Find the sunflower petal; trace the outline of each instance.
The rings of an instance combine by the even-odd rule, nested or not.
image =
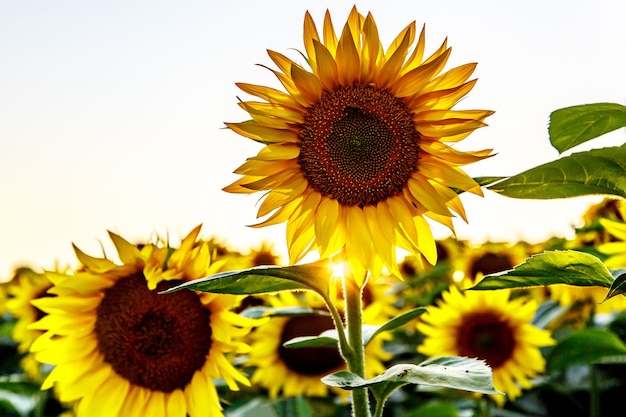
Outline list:
[[[296,65],[292,65],[290,74],[296,87],[305,99],[311,104],[315,104],[321,99],[322,91],[322,86],[318,77],[311,73]]]
[[[306,10],[304,21],[303,37],[305,49],[311,68],[315,68],[317,64],[317,54],[314,45],[315,42],[319,42],[319,37],[315,23],[312,18],[309,12]]]
[[[316,70],[323,89],[330,91],[334,90],[338,86],[339,80],[337,66],[334,58],[328,49],[324,45],[317,41],[314,41],[313,44],[318,58],[316,62]]]
[[[242,122],[238,123],[225,123],[226,126],[235,132],[241,135],[262,143],[297,143],[299,140],[297,133],[289,129],[280,129],[249,122]]]
[[[353,37],[348,24],[345,24],[344,28],[337,47],[336,61],[339,77],[339,81],[341,85],[350,85],[355,81],[359,81],[360,71],[360,57],[354,42]]]

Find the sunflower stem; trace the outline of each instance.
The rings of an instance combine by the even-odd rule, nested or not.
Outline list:
[[[332,301],[327,294],[321,293],[320,294],[323,298],[326,305],[327,306],[332,317],[338,334],[338,340],[339,344],[340,352],[347,364],[348,362],[348,358],[354,355],[351,347],[348,341],[342,319],[341,315],[335,305]]]
[[[591,385],[590,390],[590,417],[600,417],[600,400],[598,382],[598,378],[595,364],[590,364],[590,381]]]
[[[346,357],[349,371],[365,379],[365,361],[362,328],[362,306],[361,302],[362,292],[362,288],[358,286],[351,275],[344,277],[344,289],[346,322],[348,334],[348,341],[352,351],[352,355]],[[369,401],[367,388],[360,388],[352,390],[352,411],[354,417],[370,417]]]

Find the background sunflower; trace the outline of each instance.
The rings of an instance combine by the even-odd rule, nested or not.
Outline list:
[[[49,291],[57,296],[37,300],[32,303],[48,314],[30,327],[46,332],[31,346],[38,360],[53,365],[54,369],[43,383],[43,390],[55,386],[63,402],[77,402],[77,416],[191,416],[222,415],[221,406],[214,380],[221,377],[231,390],[238,390],[238,384],[248,384],[248,379],[233,367],[227,356],[233,353],[246,352],[247,346],[240,340],[252,323],[230,311],[237,303],[236,296],[199,293],[184,291],[162,296],[157,293],[177,282],[199,278],[217,272],[206,242],[197,239],[200,230],[197,226],[175,249],[161,242],[134,245],[117,235],[110,233],[121,263],[117,264],[108,258],[91,257],[76,248],[77,259],[84,265],[77,271],[69,273],[50,272],[45,275],[54,285]]]
[[[546,363],[539,348],[555,344],[548,331],[540,329],[531,324],[537,305],[533,300],[528,301],[522,298],[510,299],[510,290],[482,291],[470,291],[462,292],[453,285],[443,296],[437,306],[431,307],[420,318],[417,328],[426,337],[418,347],[419,352],[431,357],[450,355],[484,359],[492,369],[495,388],[507,394],[508,399],[512,401],[521,395],[521,388],[530,388],[532,379],[544,371]],[[502,396],[491,396],[501,406],[506,399]]]
[[[279,314],[272,316],[268,322],[258,327],[250,335],[250,352],[245,364],[253,368],[251,382],[267,390],[270,397],[275,398],[280,395],[287,397],[301,395],[309,397],[325,397],[331,392],[345,399],[349,392],[344,390],[328,386],[320,381],[322,377],[334,372],[346,369],[346,365],[337,348],[331,347],[288,348],[281,345],[294,338],[304,336],[316,336],[324,331],[334,329],[333,320],[324,309],[315,312],[283,315]],[[383,350],[383,342],[390,339],[389,333],[383,333],[372,340],[365,350],[367,376],[372,377],[385,370],[384,361],[390,359],[391,355]],[[278,310],[287,307],[305,307],[309,306],[305,299],[297,294],[288,292],[282,292],[276,295],[263,296],[266,305]]]

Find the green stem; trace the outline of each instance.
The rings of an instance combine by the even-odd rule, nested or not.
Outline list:
[[[491,415],[491,405],[487,398],[483,397],[482,397],[477,400],[478,409],[478,413],[479,417],[490,417]]]
[[[346,358],[349,371],[365,379],[365,361],[362,328],[362,310],[361,299],[362,295],[361,288],[358,287],[352,278],[347,276],[344,279],[345,312],[348,335],[348,341],[353,354]],[[369,401],[367,388],[360,388],[352,390],[352,407],[353,417],[368,417],[371,415],[369,407]]]
[[[383,412],[385,401],[381,401],[383,400],[380,401],[376,403],[376,407],[374,417],[381,417],[383,416]]]
[[[346,362],[348,362],[348,358],[354,356],[353,351],[350,345],[349,345],[341,315],[332,301],[325,293],[320,294],[323,298],[327,306],[335,324],[335,327],[338,333],[338,338],[340,351]]]
[[[598,382],[598,378],[595,364],[590,365],[590,380],[591,384],[590,391],[590,417],[600,417],[600,400]]]

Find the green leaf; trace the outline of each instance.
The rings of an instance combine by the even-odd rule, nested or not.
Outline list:
[[[610,271],[615,278],[604,301],[617,295],[624,294],[626,293],[626,269],[621,269],[617,270]]]
[[[493,385],[492,372],[490,367],[482,360],[457,357],[441,357],[423,362],[419,365],[409,364],[402,364],[394,365],[381,374],[369,380],[365,380],[357,375],[347,371],[340,371],[322,378],[323,382],[331,386],[347,389],[353,389],[363,387],[369,387],[380,392],[390,385],[397,387],[408,384],[415,384],[464,390],[489,394],[500,394]]]
[[[254,398],[231,407],[225,411],[225,417],[313,417],[313,409],[306,399],[301,396],[291,397],[271,400],[258,398]]]
[[[262,266],[244,270],[224,272],[208,277],[187,282],[161,292],[161,294],[166,294],[183,289],[205,292],[245,295],[291,290],[311,290],[321,294],[327,294],[329,280],[332,273],[331,263],[327,259],[313,263],[284,267],[272,267]]]
[[[618,147],[609,147],[577,153],[533,168],[487,187],[491,190],[512,198],[529,199],[551,199],[572,197],[586,195],[616,195],[626,198],[626,144]]]
[[[610,331],[601,329],[588,329],[572,333],[565,337],[553,348],[548,357],[548,369],[553,372],[573,365],[597,363],[616,362],[623,363],[626,358],[626,346],[616,334]]]
[[[412,411],[409,415],[411,417],[419,417],[423,416],[434,417],[459,417],[459,411],[453,403],[439,400],[435,400],[427,403]]]
[[[40,387],[36,384],[30,382],[18,381],[4,381],[0,381],[0,403],[1,403],[18,413],[20,417],[29,417],[31,414],[39,404],[45,397],[45,393],[40,392]]]
[[[338,348],[338,333],[336,329],[329,329],[316,336],[304,336],[296,337],[287,341],[283,345],[284,347],[293,348],[318,347],[325,347]]]
[[[626,127],[626,107],[616,103],[594,103],[596,104],[579,105],[565,108],[554,111],[550,116],[550,124],[549,129],[550,141],[554,148],[561,153],[578,145],[622,127]]]
[[[500,181],[506,178],[507,177],[486,176],[484,177],[474,177],[473,179],[479,186],[484,187],[495,182]],[[458,194],[461,194],[465,192],[465,190],[453,187],[449,187]]]
[[[426,307],[419,307],[406,312],[390,320],[382,325],[370,325],[364,324],[362,327],[363,340],[364,346],[367,346],[372,339],[377,335],[385,331],[390,331],[404,325],[422,314],[426,311]],[[336,329],[329,329],[316,336],[304,336],[294,338],[284,343],[283,346],[292,348],[315,347],[338,347],[338,335]]]
[[[329,316],[328,311],[314,309],[307,307],[299,307],[294,306],[290,307],[283,307],[279,308],[267,307],[251,307],[246,309],[239,314],[244,317],[256,319],[266,317],[293,317],[305,315],[320,315]]]
[[[478,284],[470,289],[475,290],[488,290],[510,288],[517,288],[557,284],[566,284],[578,286],[600,286],[609,288],[613,282],[613,277],[604,264],[596,257],[587,253],[570,250],[557,250],[544,252],[533,256],[525,260],[522,264],[518,265],[513,269],[497,275],[487,275]]]
[[[364,346],[367,346],[372,339],[377,335],[383,332],[393,330],[406,324],[428,310],[424,307],[418,307],[402,314],[394,318],[379,326],[371,326],[363,325],[363,334]]]

